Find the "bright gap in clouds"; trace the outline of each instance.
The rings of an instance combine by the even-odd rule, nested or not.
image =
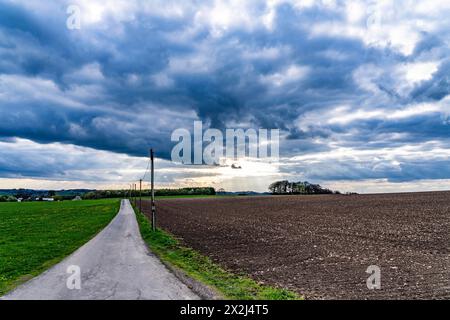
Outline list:
[[[413,84],[422,81],[431,79],[433,74],[438,70],[439,63],[435,62],[419,62],[417,63],[407,64],[403,67],[406,71],[406,79]]]
[[[0,141],[0,173],[4,173],[0,180],[0,189],[17,188],[58,189],[81,188],[108,189],[127,189],[130,182],[143,178],[149,159],[142,157],[132,157],[126,155],[60,143],[41,144],[25,139],[14,139],[9,141]],[[223,185],[238,191],[240,187],[248,187],[248,190],[259,190],[266,191],[268,181],[266,176],[278,177],[277,165],[257,160],[239,161],[240,169],[232,169],[231,165],[236,162],[230,160],[222,166],[182,166],[166,160],[156,159],[155,164],[157,169],[155,177],[158,188],[170,188],[196,186],[212,186],[218,189]],[[4,172],[16,170],[17,174],[10,174],[5,177]],[[144,181],[144,185],[148,187],[148,181]],[[242,182],[238,184],[235,179]]]
[[[354,191],[370,193],[402,191],[438,190],[450,188],[450,169],[447,173],[448,178],[433,182],[429,179],[419,179],[411,181],[390,181],[373,175],[374,179],[350,180],[341,177],[337,180],[328,180],[327,175],[333,176],[336,169],[342,172],[359,167],[360,172],[368,177],[381,165],[381,173],[385,170],[401,171],[404,164],[417,161],[420,169],[420,162],[450,162],[450,148],[446,148],[437,142],[430,142],[426,144],[406,147],[366,150],[338,149],[333,151],[294,157],[289,159],[283,158],[280,162],[272,163],[255,159],[232,161],[228,160],[223,166],[183,166],[159,159],[156,162],[156,183],[159,188],[168,187],[212,186],[217,189],[224,188],[229,191],[252,191],[266,192],[268,186],[272,181],[284,179],[301,180],[306,176],[315,177],[315,181],[342,191]],[[0,180],[0,189],[23,187],[41,189],[68,189],[72,188],[115,189],[128,188],[128,182],[140,179],[143,175],[148,162],[148,158],[134,157],[77,146],[58,143],[42,144],[23,139],[15,139],[10,141],[0,141],[0,168],[4,171],[16,169],[22,174],[3,176]],[[148,187],[148,181],[144,181],[144,187]],[[233,163],[238,168],[232,168]]]

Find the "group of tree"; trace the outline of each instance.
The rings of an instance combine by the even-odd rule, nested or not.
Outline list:
[[[307,181],[301,182],[302,181],[296,182],[290,182],[287,180],[282,180],[284,181],[279,181],[272,183],[269,187],[270,192],[273,194],[340,194],[340,191],[333,191],[329,189],[323,187],[318,184],[312,184]]]

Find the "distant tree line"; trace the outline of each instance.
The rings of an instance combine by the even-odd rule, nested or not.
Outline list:
[[[17,201],[17,199],[21,199],[23,201],[38,201],[44,198],[53,198],[55,201],[70,200],[77,196],[81,196],[87,192],[91,191],[93,190],[87,189],[59,190],[58,191],[52,190],[40,190],[26,189],[21,188],[21,189],[0,189],[1,202],[10,201]]]
[[[13,196],[7,195],[1,195],[0,198],[0,202],[16,202],[17,200],[17,198]]]
[[[290,182],[287,180],[282,180],[284,181],[279,181],[272,183],[269,187],[270,192],[273,194],[340,194],[340,191],[333,191],[329,189],[321,187],[319,184],[312,184],[307,181],[301,182]]]
[[[158,196],[166,196],[187,195],[216,195],[216,192],[214,188],[210,187],[198,187],[196,188],[189,188],[167,189],[159,189],[155,190],[155,195]],[[152,195],[150,194],[150,190],[149,189],[149,195]]]
[[[194,195],[215,195],[216,193],[214,188],[208,187],[202,188],[190,188],[168,189],[159,189],[155,190],[155,196],[161,196]],[[130,196],[130,190],[97,190],[88,192],[81,196],[84,199],[91,199],[114,198],[125,198]],[[142,191],[142,196],[147,197],[151,196],[151,190],[146,189]],[[139,190],[131,192],[131,196],[139,196],[140,194]]]
[[[85,189],[67,190],[54,191],[50,190],[13,189],[12,189],[4,190],[0,190],[0,202],[14,202],[19,200],[24,201],[41,201],[45,198],[51,198],[55,201],[73,200],[77,196],[87,200],[90,199],[117,198],[125,198],[130,196],[130,190],[89,190]],[[155,190],[155,196],[161,196],[193,195],[215,195],[216,193],[215,189],[211,187],[200,187],[196,188],[161,189]],[[151,190],[146,189],[142,191],[142,196],[147,197],[151,196]],[[139,196],[139,191],[133,192],[132,191],[132,196]]]

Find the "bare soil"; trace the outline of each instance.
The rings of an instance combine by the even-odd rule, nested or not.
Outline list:
[[[180,238],[184,244],[197,250],[231,271],[245,274],[263,283],[283,287],[304,295],[309,299],[450,299],[450,192],[431,192],[427,193],[416,193],[348,196],[340,195],[243,197],[192,199],[166,199],[157,201],[157,214],[159,226]],[[372,264],[381,268],[381,290],[368,290],[366,281],[369,276],[365,271]],[[150,204],[146,202],[143,210],[150,213]]]

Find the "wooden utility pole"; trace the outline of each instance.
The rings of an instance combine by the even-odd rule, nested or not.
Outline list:
[[[139,198],[139,211],[141,214],[142,210],[142,179],[140,179],[139,182],[140,187]]]
[[[154,183],[154,153],[153,149],[150,150],[151,170],[151,203],[152,217],[151,215],[152,221],[152,230],[155,231],[156,229],[156,213],[155,202]]]

